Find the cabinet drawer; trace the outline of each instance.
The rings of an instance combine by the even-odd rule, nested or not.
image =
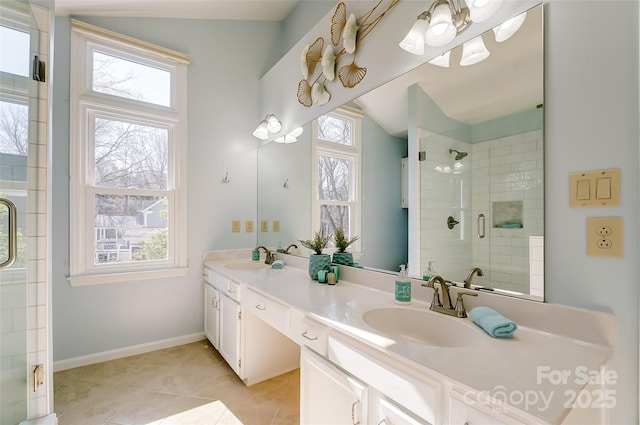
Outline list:
[[[208,281],[214,288],[218,289],[221,293],[234,300],[240,302],[240,284],[231,280],[220,274],[211,270],[207,270]]]
[[[248,289],[244,295],[243,303],[242,303],[246,310],[275,328],[286,335],[289,333],[289,308],[286,306],[274,300],[256,292],[250,289]]]
[[[509,425],[521,423],[505,416],[498,411],[492,413],[490,409],[500,409],[496,406],[489,405],[484,400],[483,402],[482,397],[461,395],[454,392],[449,399],[449,423],[473,425]]]
[[[324,357],[327,355],[327,338],[328,332],[326,326],[308,317],[302,312],[292,309],[290,313],[291,320],[290,329],[290,336],[295,342],[301,346],[306,346]]]
[[[328,358],[342,368],[365,382],[419,417],[429,423],[438,423],[441,392],[441,386],[438,382],[425,379],[418,380],[376,358],[370,356],[340,341],[331,337],[328,340]]]

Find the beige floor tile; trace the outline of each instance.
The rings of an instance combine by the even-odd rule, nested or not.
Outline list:
[[[60,372],[54,374],[55,411],[60,415],[59,425],[164,425],[286,425],[299,423],[299,369],[247,388],[207,340],[167,349]]]

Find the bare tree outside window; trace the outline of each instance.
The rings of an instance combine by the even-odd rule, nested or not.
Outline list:
[[[9,154],[22,155],[26,156],[28,152],[28,106],[12,102],[0,101],[0,152]]]
[[[320,215],[320,226],[325,233],[334,233],[341,228],[347,236],[351,234],[351,213],[350,204],[352,200],[353,160],[349,154],[342,155],[338,153],[341,149],[353,147],[353,122],[330,115],[323,115],[317,119],[317,139],[330,146],[335,144],[335,148],[327,147],[318,154],[317,195],[319,201]]]

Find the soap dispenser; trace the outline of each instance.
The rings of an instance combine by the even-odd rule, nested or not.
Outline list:
[[[400,265],[400,273],[398,278],[395,282],[395,303],[406,305],[411,303],[411,283],[408,277],[406,272],[405,265]]]
[[[435,270],[433,265],[436,261],[428,261],[428,265],[423,275],[423,280],[425,281],[429,281],[431,277],[432,277],[438,274]]]

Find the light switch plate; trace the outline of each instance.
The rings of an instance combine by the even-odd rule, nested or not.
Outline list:
[[[589,217],[587,220],[587,256],[595,256],[621,258],[624,256],[623,217]]]
[[[245,223],[245,232],[248,233],[252,233],[254,230],[254,221],[252,220],[246,220]]]
[[[273,232],[279,232],[280,230],[280,221],[278,220],[273,220]]]
[[[233,233],[237,233],[241,231],[241,221],[239,220],[232,220],[232,231]]]
[[[265,233],[269,231],[269,224],[268,220],[261,220],[260,224],[261,228],[261,232]]]
[[[570,205],[572,208],[581,207],[595,207],[620,206],[620,169],[609,169],[605,170],[575,173],[570,175]]]

